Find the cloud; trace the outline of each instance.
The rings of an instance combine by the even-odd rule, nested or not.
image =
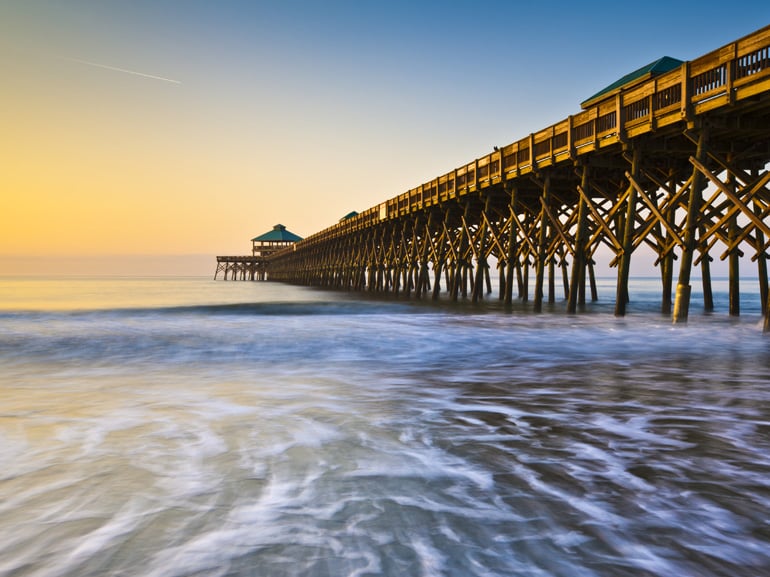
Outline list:
[[[146,78],[177,84],[181,84],[181,81],[164,77],[149,74],[137,71],[122,68],[104,64],[89,61],[71,57],[60,57],[61,59],[86,65],[99,68],[130,74]]]

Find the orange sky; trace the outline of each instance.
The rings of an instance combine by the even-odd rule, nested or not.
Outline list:
[[[483,26],[468,15],[478,5],[472,2],[139,2],[33,1],[0,3],[0,274],[24,274],[51,265],[78,273],[111,273],[122,257],[127,271],[169,271],[167,255],[188,255],[184,271],[209,275],[215,254],[244,254],[250,250],[249,238],[270,230],[278,222],[304,237],[330,225],[352,210],[363,210],[577,111],[581,100],[626,73],[663,55],[692,58],[770,22],[770,8],[760,1],[730,19],[710,24],[713,34],[698,34],[708,19],[681,29],[676,18],[693,18],[692,4],[668,9],[666,23],[657,22],[653,6],[635,16],[635,27],[616,25],[625,7],[599,1],[589,16],[584,7],[569,5],[546,21],[538,17],[537,8],[493,1],[495,18],[485,18]],[[529,28],[512,30],[515,17],[534,10]],[[608,32],[602,41],[581,32],[589,24]],[[623,51],[606,51],[606,42],[621,43]],[[655,44],[647,36],[652,25],[661,35]],[[522,47],[538,47],[536,58]]]

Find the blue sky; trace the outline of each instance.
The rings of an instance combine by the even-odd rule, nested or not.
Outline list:
[[[0,96],[0,121],[10,127],[0,148],[12,166],[0,185],[20,197],[34,195],[47,220],[29,202],[7,213],[0,253],[16,255],[49,251],[38,239],[47,231],[57,235],[60,256],[118,254],[219,254],[247,252],[248,239],[280,222],[304,236],[317,232],[351,210],[363,210],[475,158],[578,112],[581,101],[621,76],[664,55],[691,60],[770,23],[769,2],[568,2],[304,1],[269,2],[174,0],[106,1],[0,0],[0,68],[5,86]],[[80,206],[70,217],[55,218]]]

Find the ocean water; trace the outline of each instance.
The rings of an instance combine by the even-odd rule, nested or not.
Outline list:
[[[756,283],[747,282],[739,320],[726,316],[726,284],[715,284],[717,313],[702,314],[696,293],[687,326],[674,326],[659,313],[658,281],[634,280],[628,316],[614,318],[612,281],[601,283],[601,299],[576,316],[566,316],[561,302],[537,316],[524,304],[506,312],[494,298],[480,306],[377,299],[270,283],[212,281],[208,279],[38,279],[0,278],[0,576],[87,576],[381,576],[756,576],[770,574],[770,337],[763,335]]]

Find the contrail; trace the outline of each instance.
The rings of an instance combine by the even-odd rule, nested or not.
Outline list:
[[[105,69],[139,76],[143,77],[167,82],[177,84],[181,84],[181,81],[140,72],[107,65],[71,57],[63,57],[62,55],[61,59],[79,63],[82,64]]]

